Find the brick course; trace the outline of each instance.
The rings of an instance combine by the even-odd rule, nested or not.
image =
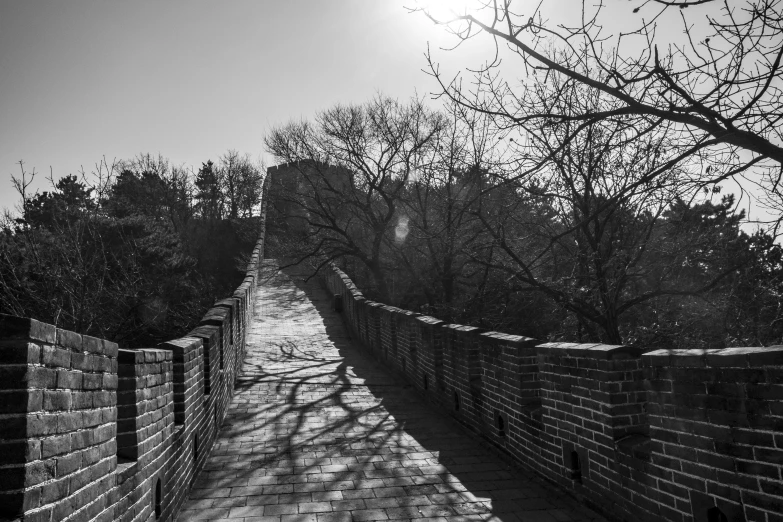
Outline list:
[[[406,377],[425,399],[449,412],[463,425],[614,520],[705,522],[723,513],[727,520],[782,521],[783,513],[783,346],[713,350],[658,350],[645,353],[632,347],[595,344],[551,343],[458,325],[452,325],[366,300],[344,273],[333,266],[322,278],[326,287],[341,303],[343,317],[352,333],[376,353],[372,338],[381,338],[382,354],[390,354],[391,370]],[[367,310],[381,310],[380,331],[367,335]]]
[[[163,343],[158,348],[122,350],[114,343],[68,331],[32,319],[0,315],[0,519],[43,522],[174,520],[199,470],[203,467],[229,403],[244,354],[245,333],[251,319],[255,290],[263,254],[265,226],[263,216],[260,236],[249,262],[245,279],[231,297],[217,302],[188,336]]]

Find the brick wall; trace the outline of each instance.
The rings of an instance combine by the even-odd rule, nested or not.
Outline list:
[[[645,354],[642,358],[649,369],[648,414],[650,418],[650,463],[656,470],[665,469],[671,472],[657,478],[654,491],[658,491],[664,505],[683,512],[689,502],[703,513],[715,505],[727,514],[743,514],[750,520],[783,520],[783,400],[783,347],[765,348],[729,348],[705,353],[685,350],[670,353],[661,350]]]
[[[323,275],[324,284],[335,297],[349,330],[393,371],[407,378],[423,397],[522,464],[530,467],[614,520],[699,522],[728,521],[783,522],[783,346],[764,348],[729,348],[721,350],[660,350],[644,352],[632,347],[595,344],[550,343],[443,322],[366,300],[346,275],[334,266]]]
[[[419,316],[415,318],[416,324],[415,329],[418,333],[419,368],[417,374],[413,376],[414,387],[426,392],[431,387],[443,386],[443,347],[440,335],[442,321],[426,316]]]
[[[107,494],[116,467],[117,365],[118,348],[116,344],[62,330],[32,319],[0,315],[0,348],[3,362],[0,368],[0,477],[0,516],[11,518],[22,512],[34,513],[29,520],[64,520],[71,515],[90,518],[103,510],[109,501]]]
[[[53,522],[68,521],[173,521],[199,470],[203,468],[229,404],[244,356],[246,330],[251,320],[257,279],[263,258],[266,201],[264,197],[260,236],[250,258],[245,279],[230,297],[217,302],[187,336],[147,349],[123,350],[114,343],[62,330],[34,319],[0,315],[0,520]]]

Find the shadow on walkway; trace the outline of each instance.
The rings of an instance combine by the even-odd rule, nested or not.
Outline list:
[[[387,373],[381,364],[351,341],[339,315],[331,310],[331,299],[315,280],[305,284],[303,277],[269,268],[261,282],[251,339],[232,404],[217,443],[178,520],[266,520],[295,521],[440,519],[445,520],[562,521],[598,519],[597,515],[530,472],[513,469],[447,417],[436,413],[404,382]]]

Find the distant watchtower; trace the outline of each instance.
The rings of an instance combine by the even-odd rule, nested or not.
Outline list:
[[[346,168],[313,161],[299,161],[270,167],[267,172],[270,183],[270,199],[272,203],[267,224],[277,233],[289,238],[296,237],[304,237],[313,232],[313,223],[319,222],[319,210],[331,207],[340,208],[343,195],[348,191],[353,190],[354,174]]]

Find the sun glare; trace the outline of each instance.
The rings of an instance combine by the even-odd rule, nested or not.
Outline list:
[[[439,21],[446,21],[470,12],[475,5],[476,0],[417,0],[418,6],[428,13],[434,18]]]

